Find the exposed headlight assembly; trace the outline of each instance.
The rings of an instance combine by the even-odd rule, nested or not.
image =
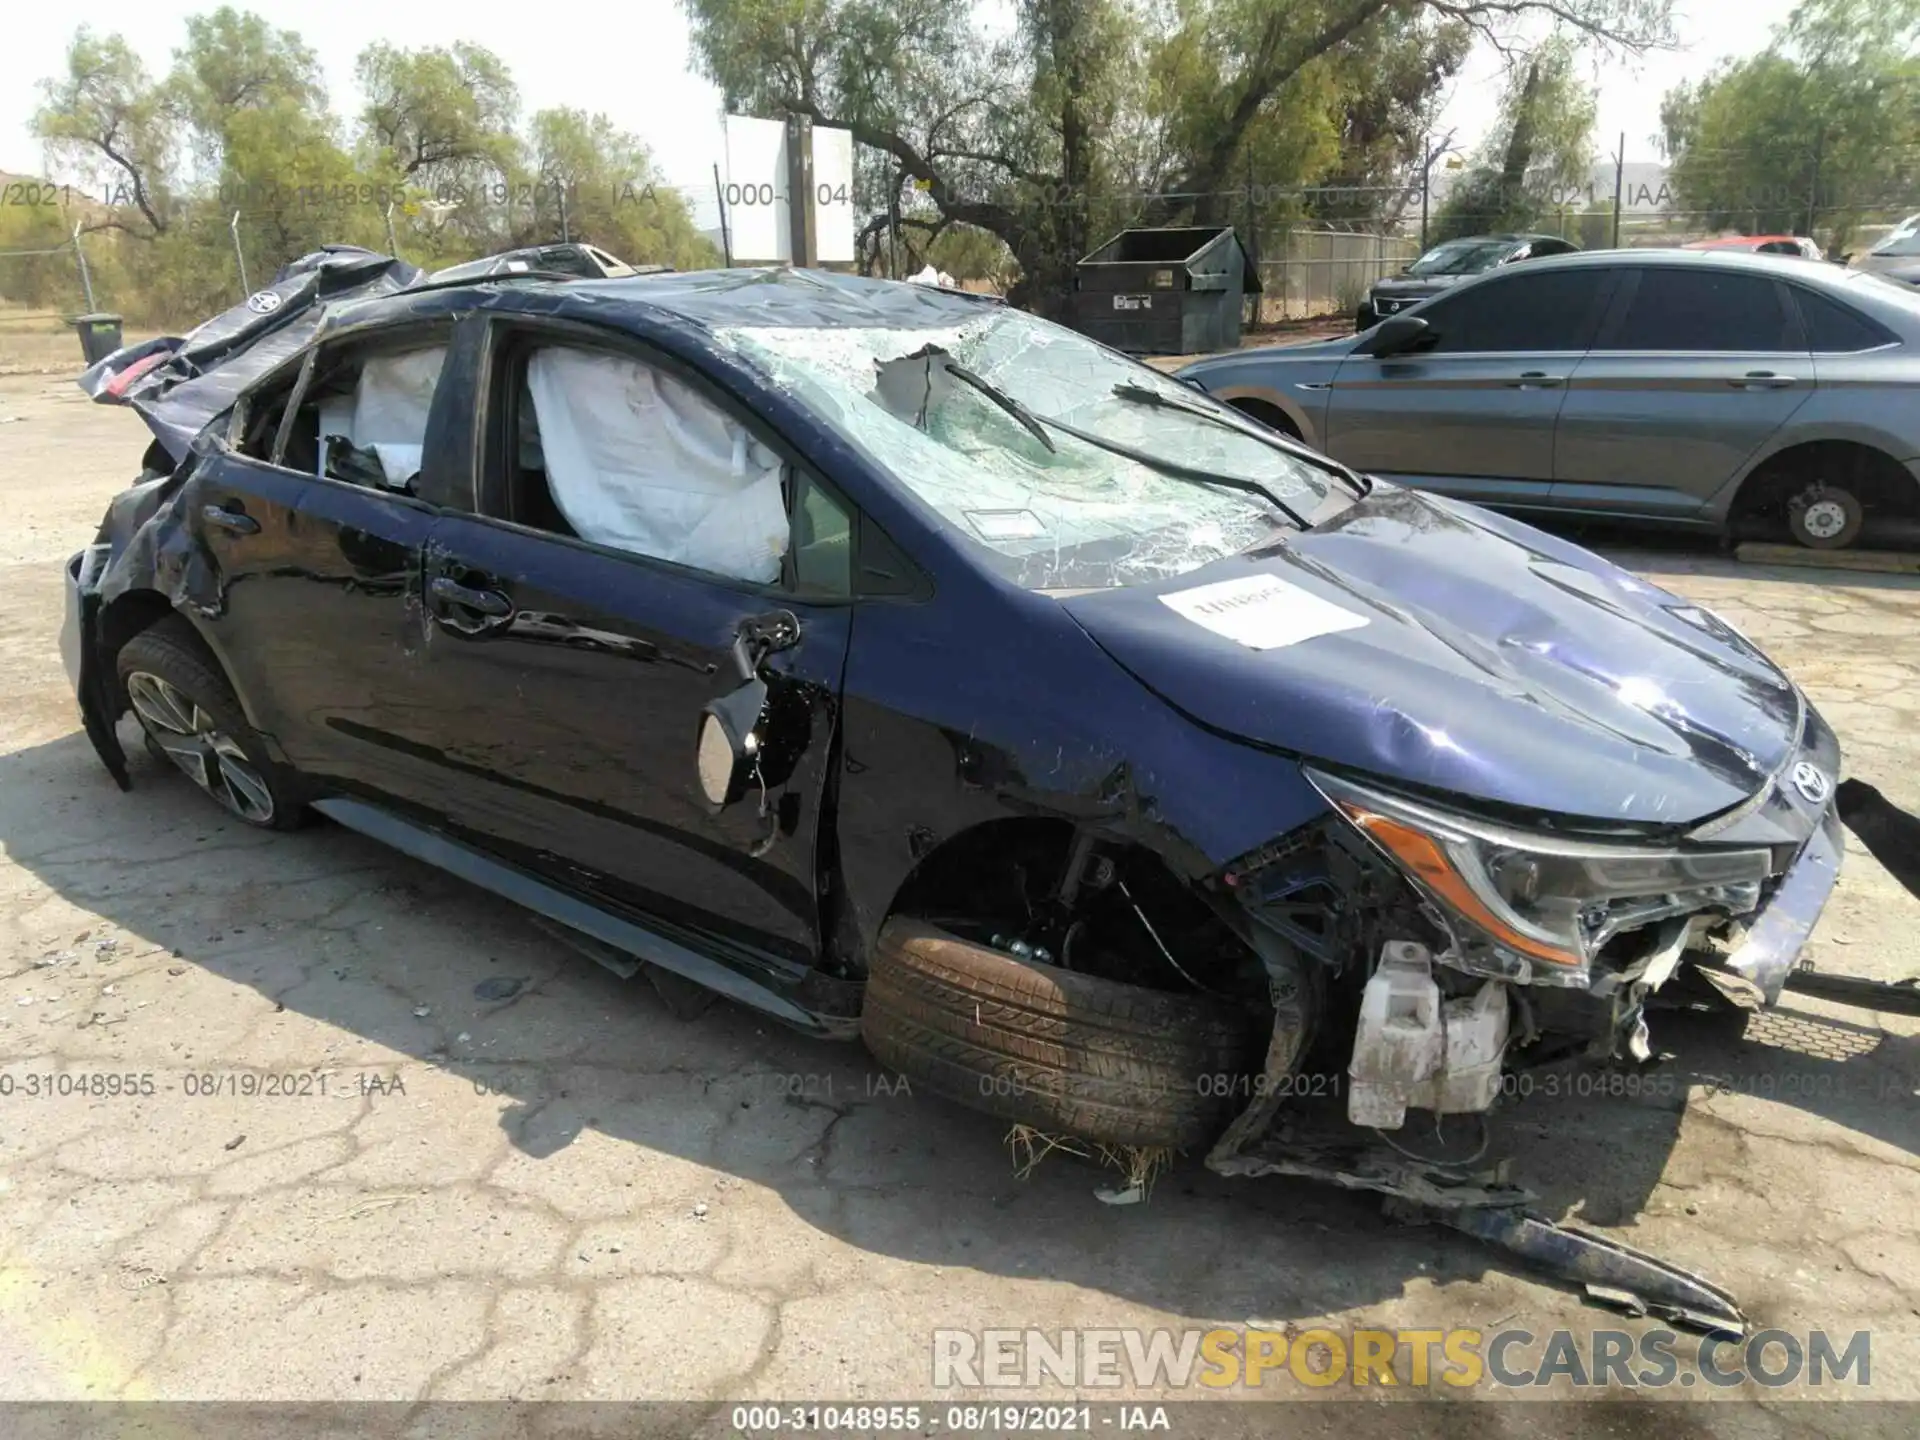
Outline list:
[[[1583,987],[1594,955],[1614,933],[1667,916],[1712,908],[1738,914],[1755,907],[1772,859],[1767,849],[1655,848],[1568,839],[1518,830],[1412,801],[1309,768],[1308,777],[1324,796],[1442,912],[1464,948],[1493,947],[1498,964],[1468,966],[1516,980]]]

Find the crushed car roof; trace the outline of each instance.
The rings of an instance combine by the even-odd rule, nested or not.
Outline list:
[[[639,303],[715,328],[742,325],[824,328],[928,328],[950,326],[979,314],[983,306],[999,306],[998,298],[915,284],[828,272],[785,268],[727,269],[570,283],[564,287],[570,295],[589,295]]]

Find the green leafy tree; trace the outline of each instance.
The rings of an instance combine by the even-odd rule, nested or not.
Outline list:
[[[703,268],[720,262],[712,246],[696,229],[683,198],[658,173],[647,147],[632,135],[615,127],[607,116],[564,107],[537,112],[529,123],[530,181],[522,189],[531,200],[523,244],[566,238],[592,243],[633,264],[667,264],[677,268]]]
[[[969,0],[685,0],[697,61],[735,110],[769,115],[790,112],[846,127],[879,157],[882,198],[911,182],[943,220],[987,230],[1008,247],[1023,273],[1013,298],[1048,312],[1062,309],[1070,295],[1072,268],[1105,214],[1128,215],[1124,191],[1144,179],[1175,198],[1131,211],[1145,221],[1224,221],[1250,176],[1299,185],[1336,163],[1348,96],[1365,78],[1340,67],[1390,36],[1416,40],[1423,73],[1451,73],[1432,57],[1464,42],[1448,24],[1487,34],[1530,18],[1551,18],[1605,45],[1636,50],[1668,38],[1670,0],[1313,0],[1280,6],[1269,0],[1019,0],[1013,37],[999,41],[975,30]]]
[[[35,125],[55,166],[86,181],[86,200],[60,221],[64,240],[76,218],[96,232],[87,245],[99,295],[138,322],[182,326],[230,304],[289,260],[329,242],[395,248],[412,261],[431,266],[570,235],[596,242],[624,258],[693,267],[716,261],[679,195],[661,182],[643,145],[601,117],[563,109],[535,115],[524,138],[515,128],[519,100],[506,64],[482,48],[460,44],[411,52],[376,43],[361,54],[357,70],[366,103],[347,147],[347,123],[330,108],[315,55],[299,35],[225,6],[185,21],[186,41],[165,81],[156,82],[123,38],[78,31],[61,74],[43,83]],[[36,269],[35,289],[60,286],[69,251]],[[9,214],[7,235],[46,240],[55,222],[36,218],[33,232]],[[553,180],[565,177],[574,212],[562,217]]]
[[[112,200],[125,200],[110,223],[147,239],[166,232],[170,221],[170,192],[178,145],[178,118],[136,54],[120,36],[97,37],[83,25],[70,46],[64,75],[39,82],[42,103],[32,119],[32,128],[52,156]]]
[[[188,16],[186,23],[188,43],[174,54],[175,66],[167,88],[170,104],[189,128],[203,159],[220,164],[229,127],[263,111],[292,110],[323,117],[327,110],[327,98],[317,57],[296,32],[274,29],[257,15],[223,7],[209,15]]]
[[[1435,238],[1443,239],[1478,233],[1555,228],[1545,218],[1564,208],[1569,198],[1581,194],[1591,180],[1593,131],[1597,108],[1594,92],[1579,76],[1577,47],[1566,37],[1555,37],[1514,67],[1496,125],[1442,205],[1434,225]]]
[[[357,58],[356,75],[366,101],[361,113],[361,166],[388,186],[405,189],[417,202],[407,208],[408,243],[431,261],[480,255],[513,226],[512,207],[523,191],[513,183],[521,173],[521,145],[513,130],[519,112],[519,95],[506,65],[490,51],[468,43],[405,51],[382,42],[370,46]]]
[[[1681,204],[1705,227],[1756,233],[1805,233],[1821,227],[1834,245],[1843,245],[1864,218],[1910,206],[1920,180],[1920,0],[1805,0],[1776,31],[1767,49],[1749,59],[1724,64],[1699,82],[1674,88],[1663,100],[1661,138],[1672,163],[1672,184]]]

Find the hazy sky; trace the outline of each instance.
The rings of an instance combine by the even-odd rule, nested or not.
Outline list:
[[[297,30],[319,55],[336,110],[357,109],[352,73],[355,55],[376,37],[406,48],[466,39],[493,49],[510,64],[528,112],[560,103],[603,112],[648,143],[666,176],[700,202],[703,221],[711,212],[711,166],[719,156],[718,93],[688,72],[687,20],[674,0],[648,0],[592,18],[571,9],[548,18],[520,3],[483,9],[466,0],[412,0],[374,4],[364,0],[253,0],[247,6],[278,26]],[[184,36],[184,16],[216,5],[159,4],[152,0],[94,0],[79,9],[14,0],[7,21],[6,74],[0,81],[0,171],[39,173],[43,156],[27,125],[38,100],[36,79],[56,73],[80,15],[99,31],[122,33],[156,73],[164,73]],[[1759,49],[1793,0],[1680,0],[1680,50],[1633,61],[1600,62],[1594,73],[1601,89],[1598,147],[1610,152],[1621,130],[1627,133],[1629,159],[1655,159],[1650,138],[1657,129],[1659,97],[1675,82],[1704,73],[1718,59]],[[1489,53],[1477,55],[1454,87],[1446,119],[1469,145],[1490,123],[1501,86],[1501,60]],[[1005,0],[987,0],[982,13],[1004,22]]]

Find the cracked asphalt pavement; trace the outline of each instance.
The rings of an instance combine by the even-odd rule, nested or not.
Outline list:
[[[90,405],[64,376],[0,378],[0,615],[0,852],[0,1290],[0,1399],[933,1399],[932,1329],[1239,1325],[1640,1329],[1456,1234],[1390,1222],[1373,1202],[1299,1182],[1218,1180],[1189,1157],[1130,1209],[1095,1202],[1111,1174],[1058,1155],[1016,1179],[1000,1123],[894,1085],[857,1046],[809,1042],[720,1001],[689,1019],[683,1000],[602,970],[509,905],[329,824],[282,836],[247,832],[135,747],[133,791],[117,792],[85,742],[57,654],[61,564],[136,470],[145,432],[135,416]],[[1734,1291],[1759,1327],[1872,1333],[1872,1397],[1920,1396],[1919,1022],[1790,997],[1777,1012],[1656,1016],[1654,1046],[1676,1054],[1640,1094],[1600,1095],[1573,1070],[1497,1120],[1544,1208],[1699,1270]],[[1920,579],[1738,566],[1705,550],[1665,545],[1612,552],[1668,587],[1717,609],[1786,664],[1840,732],[1851,772],[1920,812]],[[1821,968],[1889,979],[1920,973],[1920,905],[1856,845],[1809,952]],[[1795,1429],[1790,1406],[1749,1434]]]

